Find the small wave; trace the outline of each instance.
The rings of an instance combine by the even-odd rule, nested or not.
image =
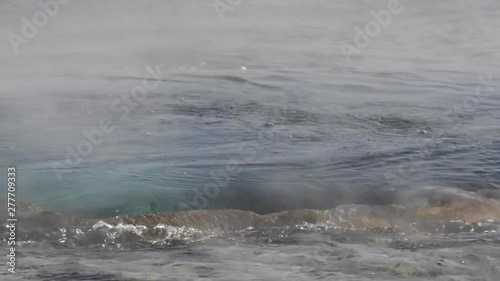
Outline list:
[[[68,217],[64,215],[46,211],[40,211],[34,204],[24,203],[18,205],[21,210],[18,214],[24,217],[19,219],[21,232],[27,240],[47,239],[62,243],[69,241],[75,245],[100,244],[111,244],[119,247],[124,244],[177,245],[188,243],[219,233],[232,232],[248,229],[293,228],[307,229],[326,228],[339,230],[364,231],[442,233],[478,232],[483,233],[499,231],[500,211],[500,202],[477,193],[449,188],[422,188],[415,190],[398,192],[394,197],[397,204],[383,205],[340,205],[333,209],[321,210],[306,209],[302,210],[293,210],[261,215],[249,211],[235,210],[195,210],[172,213],[161,213],[138,216],[121,216],[100,220]],[[6,214],[2,214],[3,220]]]
[[[248,79],[239,76],[225,75],[201,75],[187,74],[183,74],[183,76],[194,77],[192,78],[208,79],[212,79],[225,81],[242,84],[247,84],[258,87],[271,90],[279,90],[283,89],[281,87],[264,84],[252,81]]]

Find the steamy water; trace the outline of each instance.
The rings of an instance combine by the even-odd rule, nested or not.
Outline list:
[[[21,36],[24,20],[43,10],[37,2],[8,0],[0,2],[0,182],[7,183],[7,167],[17,167],[17,274],[8,274],[6,263],[2,263],[0,280],[470,280],[500,280],[500,106],[499,3],[495,1],[301,1],[193,1],[69,1],[30,37],[13,46],[11,32]],[[376,31],[368,29],[380,14],[391,15]],[[6,200],[2,200],[1,220],[5,222]],[[8,252],[6,239],[0,245]]]

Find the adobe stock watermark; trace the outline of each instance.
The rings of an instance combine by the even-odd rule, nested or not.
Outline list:
[[[301,269],[312,270],[321,270],[326,267],[331,268],[333,267],[338,268],[348,268],[352,270],[361,268],[360,262],[355,259],[356,252],[348,245],[344,245],[335,241],[332,235],[325,233],[326,238],[320,244],[304,246],[302,251],[298,250],[297,254],[303,254],[303,258],[298,265]],[[298,281],[302,281],[311,280],[309,276],[300,272],[293,272],[289,271],[282,274],[281,280]]]
[[[213,181],[212,182],[205,184],[202,190],[196,189],[190,206],[184,206],[187,207],[191,207],[195,209],[203,209],[208,206],[210,199],[213,199],[218,196],[222,189],[228,188],[231,179],[239,174],[242,170],[239,166],[240,162],[236,160],[229,160],[222,170],[213,170],[208,173]],[[265,132],[264,130],[260,130],[257,134],[257,140],[243,142],[238,145],[238,154],[246,156],[243,160],[243,163],[247,163],[256,159],[259,151],[262,149],[263,144],[262,142],[267,139],[274,139],[274,132]],[[269,136],[265,137],[267,133]]]
[[[224,14],[227,12],[233,12],[236,7],[240,6],[243,1],[244,0],[215,0],[212,4],[220,20],[220,21],[224,21]]]
[[[237,148],[238,152],[242,157],[241,161],[235,160],[230,160],[225,164],[223,169],[213,170],[208,173],[212,181],[204,185],[202,189],[196,189],[191,203],[183,206],[181,208],[205,209],[209,204],[211,199],[215,198],[220,194],[221,190],[228,187],[232,178],[236,177],[242,170],[240,166],[241,163],[247,163],[256,160],[259,153],[263,150],[266,141],[271,142],[277,141],[278,135],[271,129],[267,128],[264,126],[257,131],[255,140],[251,140],[239,143]],[[295,110],[291,110],[286,103],[276,111],[278,116],[284,115],[290,112],[295,112]]]
[[[41,0],[37,2],[37,3],[41,10],[38,11],[33,14],[30,19],[26,17],[21,17],[22,24],[20,34],[14,32],[10,32],[6,35],[14,52],[17,54],[20,52],[21,45],[25,45],[29,43],[31,39],[35,38],[39,34],[39,29],[45,27],[49,23],[51,19],[57,16],[60,10],[61,5],[65,5],[71,1],[69,0]]]
[[[71,167],[81,164],[85,158],[90,156],[93,152],[95,148],[102,144],[105,136],[115,132],[116,126],[112,119],[102,119],[93,129],[84,129],[81,131],[83,138],[73,147],[69,145],[66,146],[66,156],[65,161],[52,161],[51,166],[59,181],[63,181],[63,175],[69,171]],[[132,88],[130,92],[124,93],[120,97],[113,100],[110,106],[111,113],[120,114],[117,119],[120,120],[125,120],[132,110],[144,103],[147,97],[148,93],[152,91],[158,87],[165,73],[161,69],[164,64],[158,64],[153,70],[150,66],[146,67],[146,74],[142,80],[142,83]]]
[[[403,162],[399,164],[394,174],[389,173],[389,172],[384,175],[388,183],[393,186],[396,185],[406,184],[409,177],[414,175],[418,168],[425,164],[424,158],[433,152],[433,146],[436,141],[433,141],[447,134],[453,134],[458,133],[462,124],[458,123],[450,129],[446,131],[443,129],[438,130],[431,138],[424,141],[418,149],[418,154],[414,156],[411,156]],[[480,99],[496,93],[495,83],[494,83],[492,73],[487,77],[481,76],[477,77],[480,83],[474,88],[474,93],[467,96],[460,102],[456,103],[449,109],[445,111],[441,119],[446,120],[452,118],[449,116],[460,115],[466,113],[475,113],[481,104]]]
[[[301,99],[294,96],[286,96],[287,102],[283,101],[284,105],[279,107],[272,111],[268,117],[271,119],[256,131],[256,139],[242,142],[238,144],[237,150],[242,159],[238,160],[230,160],[220,169],[216,170],[212,170],[208,173],[212,181],[207,183],[201,188],[196,188],[191,203],[182,205],[181,209],[186,209],[190,208],[199,209],[205,209],[209,204],[211,199],[217,198],[221,191],[229,186],[231,179],[239,175],[242,170],[240,166],[241,163],[248,163],[257,159],[259,154],[265,147],[266,143],[272,143],[279,141],[280,135],[271,128],[274,119],[278,119],[278,123],[284,123],[289,118],[297,114],[297,110],[287,105],[293,100],[296,105]],[[288,135],[284,138],[293,138],[293,135]]]
[[[351,63],[351,56],[360,54],[362,50],[368,46],[371,43],[372,39],[378,36],[382,30],[382,28],[386,28],[390,24],[392,20],[392,16],[399,14],[405,9],[401,5],[400,0],[390,0],[387,5],[386,9],[381,10],[378,12],[372,10],[370,13],[374,20],[370,21],[365,25],[363,31],[359,26],[354,27],[355,35],[353,41],[354,41],[354,45],[344,42],[342,42],[339,46],[344,56],[349,64]]]

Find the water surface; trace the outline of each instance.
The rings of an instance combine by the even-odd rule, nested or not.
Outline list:
[[[18,198],[36,203],[41,208],[77,217],[98,218],[203,209],[237,209],[263,214],[288,210],[335,208],[342,204],[391,205],[393,192],[439,186],[469,190],[498,190],[500,186],[500,104],[498,72],[500,65],[496,1],[401,1],[402,11],[348,63],[339,46],[343,43],[354,44],[355,27],[363,28],[373,17],[371,13],[387,8],[387,1],[244,1],[220,19],[210,1],[172,1],[73,1],[61,7],[59,13],[15,54],[5,35],[0,46],[0,169],[15,165],[18,171]],[[49,280],[264,280],[294,279],[343,280],[387,279],[498,280],[498,237],[495,231],[447,234],[346,232],[317,225],[306,228],[300,224],[289,228],[246,230],[240,233],[202,234],[172,247],[138,245],[101,247],[100,238],[77,245],[65,241],[58,231],[53,241],[27,235],[21,254],[18,279]],[[33,2],[3,1],[1,5],[0,34],[21,33],[22,17],[30,18],[41,8]],[[102,120],[109,120],[116,127],[78,163],[66,163],[69,148],[76,151],[80,142],[88,140],[82,132],[96,129]],[[150,68],[162,72],[146,82],[156,85],[141,102],[124,103],[123,99],[144,82]],[[326,259],[308,258],[309,251],[318,248],[328,252]],[[117,100],[128,109],[128,115],[112,106]],[[6,172],[1,172],[0,180],[6,183]]]

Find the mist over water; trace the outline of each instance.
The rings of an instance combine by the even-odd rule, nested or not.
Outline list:
[[[500,4],[495,1],[401,1],[398,10],[362,48],[356,44],[360,31],[391,5],[392,1],[243,1],[221,15],[211,1],[70,1],[24,42],[14,47],[8,33],[23,36],[23,16],[30,21],[41,8],[35,1],[2,1],[0,9],[0,170],[15,165],[18,171],[18,199],[35,203],[42,209],[82,218],[105,218],[122,215],[140,215],[196,209],[234,209],[266,214],[288,210],[333,208],[346,204],[386,205],[396,203],[393,193],[420,189],[427,186],[452,187],[469,191],[486,190],[496,192],[500,187],[500,101],[498,15]],[[171,264],[177,280],[192,280],[190,275],[205,280],[222,280],[225,273],[232,280],[278,280],[289,267],[302,278],[362,280],[370,277],[357,272],[374,272],[373,267],[345,267],[341,275],[323,274],[326,269],[317,265],[305,270],[294,253],[304,246],[318,246],[316,232],[328,237],[330,229],[300,227],[280,233],[248,232],[211,239],[192,248],[185,245],[171,253],[173,262],[185,259],[181,251],[194,251],[177,272]],[[341,246],[339,256],[362,256],[360,264],[371,264],[378,250],[400,251],[393,242],[407,239],[440,244],[443,237],[360,234],[364,240],[343,244],[343,236],[332,239]],[[148,280],[138,275],[120,275],[114,265],[105,265],[94,275],[62,275],[65,267],[55,261],[47,274],[31,268],[32,279],[40,280]],[[471,238],[460,232],[453,239],[468,241],[463,248],[450,250],[464,256],[469,251],[482,251],[483,244],[498,246],[498,235],[485,232]],[[420,278],[462,276],[466,270],[454,259],[453,270],[434,270],[434,260],[411,269],[410,277]],[[482,269],[479,261],[492,261],[485,278],[498,276],[498,254],[486,254],[466,264],[478,272]],[[241,258],[252,251],[258,251],[270,265],[260,279],[255,279],[257,260]],[[148,276],[160,281],[165,271],[154,269],[151,261],[165,256],[156,251],[149,260],[143,260],[137,267],[157,273]],[[94,272],[90,256],[104,257],[83,247],[88,258],[76,262],[74,271]],[[245,260],[228,268],[206,265],[227,257]],[[374,278],[400,278],[400,265]],[[274,245],[270,240],[293,239],[278,243],[284,248],[259,250],[259,244]],[[56,252],[63,259],[67,256],[44,242],[33,247]],[[95,133],[101,127],[114,128],[100,138]],[[91,144],[89,154],[82,156],[82,141]],[[428,262],[432,250],[417,259]],[[346,55],[347,44],[359,52]],[[7,172],[0,172],[0,182],[7,182]],[[26,264],[40,262],[26,255]],[[114,258],[128,260],[122,252]],[[137,87],[150,88],[141,94]]]

